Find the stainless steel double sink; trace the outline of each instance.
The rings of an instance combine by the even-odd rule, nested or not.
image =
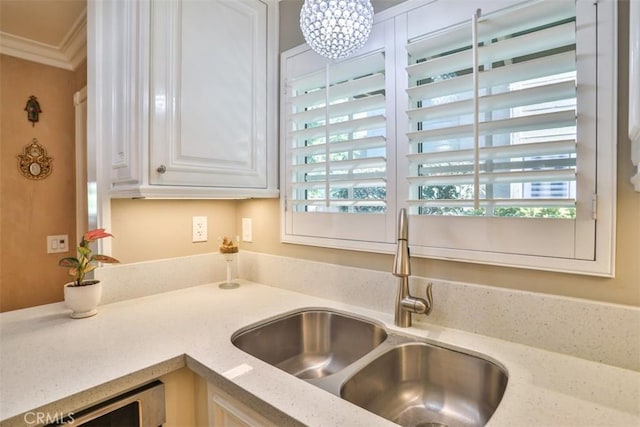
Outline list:
[[[383,326],[374,321],[328,309],[303,309],[241,329],[233,335],[231,341],[238,348],[261,360],[380,416],[403,426],[481,426],[486,424],[502,399],[508,379],[505,369],[490,361],[480,357],[423,342],[413,337],[387,332]]]

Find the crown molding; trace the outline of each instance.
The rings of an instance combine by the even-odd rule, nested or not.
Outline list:
[[[0,54],[3,54],[51,66],[68,70],[74,70],[86,59],[87,53],[86,8],[72,26],[59,45],[55,46],[43,43],[17,36],[4,32],[0,32]]]

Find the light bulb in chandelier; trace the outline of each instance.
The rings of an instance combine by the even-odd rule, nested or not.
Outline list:
[[[305,39],[311,48],[320,55],[332,59],[339,59],[347,57],[362,47],[366,42],[371,32],[374,12],[370,0],[305,0],[300,15],[300,26]]]

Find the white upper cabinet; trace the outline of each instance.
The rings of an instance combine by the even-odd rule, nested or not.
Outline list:
[[[129,64],[122,67],[127,78],[119,100],[124,111],[131,109],[141,119],[131,125],[140,129],[127,133],[135,138],[129,142],[113,138],[111,153],[111,197],[213,198],[277,197],[276,112],[277,68],[277,3],[273,0],[171,0],[167,1],[138,2],[135,16],[121,21],[125,49],[136,50]],[[132,6],[122,2],[122,8],[129,10]],[[110,38],[114,33],[101,35]]]

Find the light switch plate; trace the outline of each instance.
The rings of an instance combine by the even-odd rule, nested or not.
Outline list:
[[[252,219],[250,218],[242,218],[242,240],[245,242],[252,242]]]
[[[52,235],[47,237],[47,253],[64,253],[69,251],[69,239],[68,235]]]

